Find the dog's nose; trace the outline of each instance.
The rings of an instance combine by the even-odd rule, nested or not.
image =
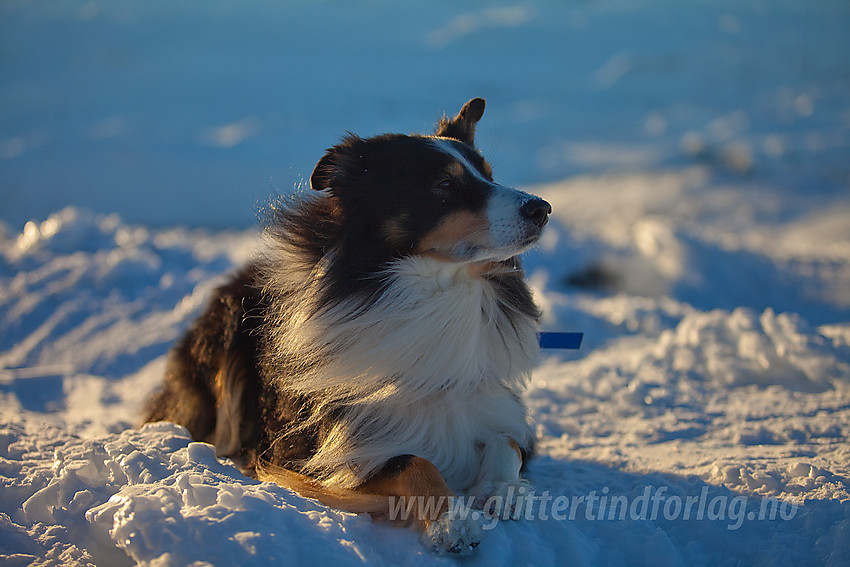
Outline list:
[[[548,216],[552,211],[551,205],[544,200],[537,198],[528,201],[522,205],[520,211],[523,216],[542,228],[548,221]]]

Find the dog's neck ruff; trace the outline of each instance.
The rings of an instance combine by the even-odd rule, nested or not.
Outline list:
[[[317,307],[321,269],[313,272],[320,277],[292,297],[272,334],[280,352],[302,353],[315,371],[298,375],[285,387],[298,393],[306,394],[321,391],[348,403],[398,395],[403,396],[410,402],[444,392],[471,394],[481,383],[496,381],[512,386],[520,386],[536,355],[536,324],[532,318],[509,312],[512,308],[500,298],[491,282],[477,274],[470,265],[453,263],[425,257],[408,257],[392,263],[381,274],[384,284],[377,296],[369,299],[351,298]]]
[[[312,459],[304,466],[305,471],[335,483],[354,485],[368,477],[388,459],[407,452],[431,459],[444,475],[463,486],[476,468],[458,455],[469,455],[468,445],[478,443],[495,428],[524,442],[532,435],[518,395],[538,355],[536,321],[503,301],[493,283],[464,264],[451,263],[428,257],[412,256],[395,261],[380,274],[384,283],[379,294],[367,301],[353,298],[318,306],[323,270],[318,266],[300,282],[310,282],[300,292],[293,289],[293,271],[266,283],[267,291],[282,283],[280,307],[268,332],[274,352],[286,354],[288,369],[278,378],[282,389],[317,400],[312,420],[318,421],[331,412],[342,417]],[[444,430],[451,419],[464,421]],[[516,400],[508,407],[496,400]]]

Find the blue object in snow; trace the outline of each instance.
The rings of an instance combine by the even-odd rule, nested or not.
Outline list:
[[[541,332],[539,336],[539,344],[541,348],[550,349],[579,349],[583,339],[583,333],[573,332]]]

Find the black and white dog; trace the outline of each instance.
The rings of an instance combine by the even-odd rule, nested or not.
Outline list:
[[[186,426],[194,438],[214,443],[220,456],[233,456],[249,470],[337,508],[382,515],[391,497],[447,498],[464,491],[482,502],[494,494],[506,496],[501,506],[512,506],[508,495],[521,485],[520,471],[533,446],[533,432],[520,393],[538,354],[537,311],[516,256],[536,243],[552,209],[546,201],[493,181],[490,167],[473,145],[476,125],[484,112],[484,99],[473,99],[453,118],[442,118],[433,136],[388,134],[366,139],[350,135],[325,153],[310,177],[313,193],[271,206],[264,258],[244,268],[215,294],[205,312],[171,352],[164,388],[150,403],[147,421],[170,420]],[[481,529],[474,519],[449,517],[445,498],[439,507],[413,521],[435,547],[464,554],[480,543]]]

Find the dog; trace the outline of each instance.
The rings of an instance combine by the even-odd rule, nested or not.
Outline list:
[[[453,518],[448,506],[459,492],[474,496],[476,505],[498,515],[516,505],[515,495],[527,486],[520,474],[534,447],[533,429],[520,394],[538,356],[538,309],[526,284],[518,255],[537,244],[552,208],[545,200],[494,182],[491,168],[474,145],[476,127],[486,103],[478,97],[466,103],[455,117],[441,117],[433,135],[386,134],[364,139],[350,133],[322,156],[310,177],[310,191],[271,203],[266,220],[264,253],[216,290],[207,308],[170,352],[163,388],[150,400],[146,421],[168,420],[186,426],[193,438],[214,444],[218,455],[233,457],[246,471],[337,508],[386,518],[392,499],[430,499],[438,503],[429,510],[414,510],[409,520],[435,549],[466,555],[481,542],[481,513]]]

